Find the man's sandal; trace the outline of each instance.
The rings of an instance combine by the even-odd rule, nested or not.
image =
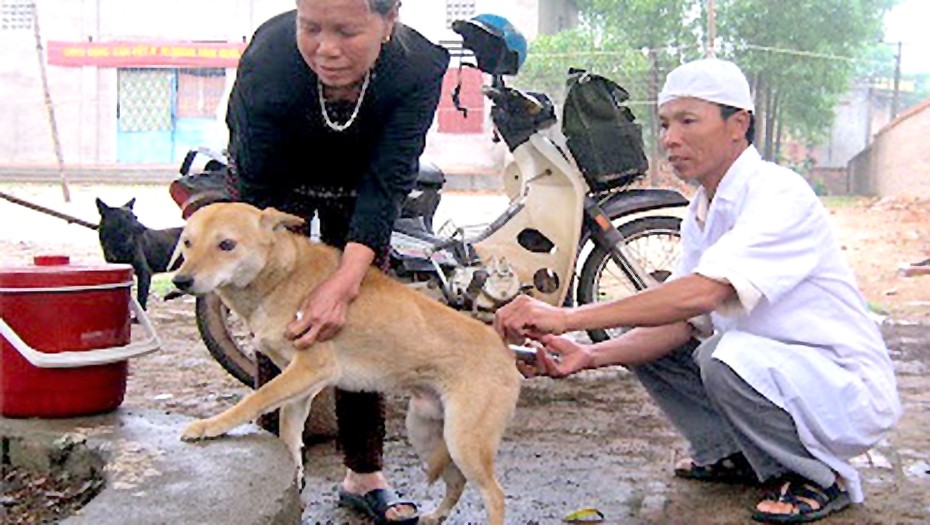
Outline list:
[[[758,485],[759,480],[748,461],[742,453],[736,453],[708,465],[699,465],[690,460],[677,465],[674,471],[675,476],[682,478],[702,481],[735,484]]]
[[[792,508],[786,513],[760,511],[757,506],[752,516],[755,521],[766,523],[805,523],[818,520],[830,514],[841,511],[849,506],[851,501],[847,492],[841,489],[837,482],[827,488],[823,488],[813,482],[801,479],[796,479],[784,483],[778,492],[767,495],[759,504],[767,502],[787,504]]]
[[[391,489],[374,489],[362,495],[354,494],[343,490],[339,490],[339,506],[351,508],[364,514],[375,521],[376,525],[413,525],[418,523],[419,518],[416,503],[402,499],[398,493]],[[413,508],[413,516],[392,520],[387,518],[387,513],[391,508],[408,507]]]

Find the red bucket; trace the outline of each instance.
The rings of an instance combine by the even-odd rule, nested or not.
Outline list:
[[[70,265],[68,256],[44,256],[35,258],[33,266],[0,268],[0,415],[7,417],[29,417],[62,418],[106,412],[116,409],[123,402],[127,376],[127,358],[157,350],[159,343],[150,322],[131,295],[132,269],[129,265],[106,264],[98,265]],[[130,344],[130,305],[148,334],[144,341]]]

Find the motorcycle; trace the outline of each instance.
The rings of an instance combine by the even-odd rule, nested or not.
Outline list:
[[[506,85],[503,77],[516,74],[520,64],[500,31],[469,19],[453,22],[453,29],[463,37],[463,47],[477,59],[476,67],[492,79],[482,90],[491,103],[491,117],[497,137],[505,142],[513,157],[502,173],[510,205],[499,217],[475,236],[462,229],[436,234],[431,223],[440,200],[444,177],[441,171],[425,162],[391,235],[391,269],[396,278],[450,306],[490,322],[496,309],[520,294],[528,294],[553,305],[585,304],[619,298],[639,291],[667,278],[678,253],[680,219],[673,214],[655,215],[656,211],[686,206],[689,201],[677,191],[651,188],[629,188],[648,168],[642,146],[641,129],[624,103],[626,92],[608,80],[580,70],[569,72],[570,85],[562,121],[563,141],[547,132],[558,122],[554,103],[546,94],[522,91]],[[197,326],[210,353],[232,375],[251,387],[257,371],[249,334],[243,324],[214,295],[196,298]],[[191,181],[220,179],[227,162],[223,155],[203,150],[192,150],[181,167],[182,176],[171,189],[185,216],[202,204],[222,197],[220,188]],[[619,333],[622,329],[589,331],[590,340],[602,341]],[[609,104],[589,111],[583,104],[594,96]],[[200,170],[192,166],[199,157],[207,160]]]

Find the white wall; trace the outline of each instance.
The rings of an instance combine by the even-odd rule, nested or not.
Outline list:
[[[294,7],[294,0],[159,0],[51,0],[38,2],[40,27],[43,41],[110,41],[119,40],[240,41],[249,37],[257,26],[269,17]],[[47,66],[47,73],[65,164],[78,166],[116,163],[116,68]],[[0,45],[4,51],[0,56],[0,114],[4,115],[4,126],[0,126],[0,163],[7,165],[54,165],[54,150],[44,102],[34,37],[32,30],[0,31]],[[227,78],[231,84],[234,70],[229,70]]]
[[[844,168],[853,157],[868,146],[870,139],[868,135],[868,108],[867,91],[863,86],[847,92],[840,100],[834,110],[835,116],[828,144],[814,149],[818,167],[839,168]]]
[[[250,37],[256,27],[272,16],[295,7],[293,0],[59,0],[37,1],[43,40],[73,41],[158,40],[239,42]],[[116,124],[117,74],[114,68],[47,66],[48,79],[55,110],[65,163],[72,166],[106,165],[116,163]],[[32,30],[0,31],[0,107],[4,125],[0,127],[0,165],[54,165],[55,159],[41,85]],[[435,132],[428,140],[430,156],[450,158],[449,165],[463,166],[463,170],[497,168],[503,155],[500,146],[491,145],[487,135],[435,137]],[[476,13],[493,13],[508,17],[530,41],[536,36],[541,24],[539,2],[545,2],[547,13],[560,11],[571,0],[476,0]],[[445,27],[445,2],[440,0],[403,0],[400,19],[435,42],[455,39],[456,35]],[[234,70],[228,70],[227,80],[231,85]]]
[[[576,6],[574,0],[539,0],[538,29],[538,34],[553,34],[576,26],[578,21],[578,11]]]
[[[479,13],[490,13],[502,16],[506,18],[529,40],[533,40],[538,34],[538,0],[476,0],[476,11]]]
[[[439,42],[443,40],[451,40],[456,37],[455,33],[445,27],[445,0],[403,0],[400,10],[400,21],[415,29],[433,42]]]
[[[573,2],[569,0],[475,0],[476,14],[490,13],[506,17],[529,40],[534,39],[545,28],[558,29],[554,26],[561,18],[573,24],[577,21]],[[445,0],[403,0],[401,11],[401,21],[423,33],[426,37],[435,42],[443,40],[458,40],[458,36],[445,26]],[[541,15],[547,20],[540,20]]]
[[[153,38],[169,40],[192,40],[241,41],[243,37],[249,38],[256,27],[272,16],[296,7],[294,0],[125,0],[93,0],[99,3],[103,16],[100,21],[99,38],[103,40],[114,40],[122,38],[141,39]]]
[[[43,94],[36,44],[32,29],[0,30],[0,45],[5,50],[0,55],[0,109],[5,125],[0,126],[0,160],[10,164],[28,164],[42,158],[54,163],[55,157]],[[65,119],[80,118],[81,104],[84,93],[80,71],[66,72],[48,70],[48,79],[52,95],[62,97],[64,106],[54,108]],[[69,23],[81,27],[85,18],[83,3],[73,2],[57,5],[38,1],[40,28],[45,35]],[[73,135],[73,127],[62,123],[59,130],[64,134]],[[76,156],[79,145],[72,142],[69,149],[72,157]]]

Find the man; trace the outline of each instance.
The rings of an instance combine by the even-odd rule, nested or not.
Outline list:
[[[498,311],[494,326],[505,338],[521,340],[528,336],[542,342],[535,371],[523,366],[524,372],[560,377],[585,369],[618,364],[630,366],[654,399],[690,443],[692,458],[677,466],[675,474],[684,478],[728,482],[779,481],[779,490],[758,503],[752,518],[766,522],[808,522],[864,500],[859,478],[849,459],[870,449],[897,420],[901,411],[890,357],[832,233],[824,208],[800,175],[763,160],[751,144],[754,108],[747,80],[737,66],[724,60],[706,59],[682,65],[670,73],[659,96],[660,140],[678,177],[700,184],[682,226],[682,256],[670,281],[625,299],[563,310],[523,296]],[[638,327],[613,340],[587,346],[554,336],[563,332],[619,326]],[[690,344],[698,326],[708,326],[713,331],[700,345]]]

